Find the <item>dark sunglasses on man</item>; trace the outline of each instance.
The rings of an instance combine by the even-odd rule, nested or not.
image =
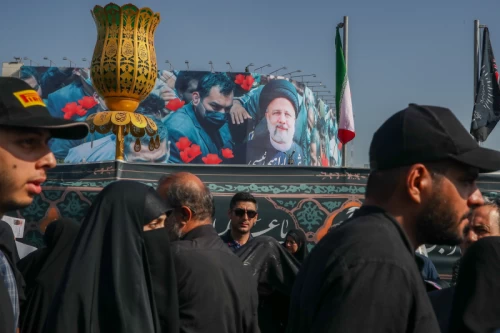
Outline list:
[[[245,213],[247,214],[248,218],[252,218],[256,217],[257,213],[256,211],[252,210],[248,210],[240,208],[237,208],[233,210],[234,214],[238,217],[242,217],[246,214]]]

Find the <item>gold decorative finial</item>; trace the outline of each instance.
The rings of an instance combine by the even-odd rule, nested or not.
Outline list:
[[[116,160],[124,160],[124,136],[130,134],[139,139],[147,134],[153,143],[149,145],[149,150],[155,150],[160,138],[152,139],[157,133],[157,127],[154,121],[147,117],[140,114],[134,113],[140,102],[146,98],[154,88],[157,76],[157,63],[154,45],[154,33],[160,21],[160,15],[147,8],[138,8],[130,3],[122,6],[110,3],[104,7],[96,6],[91,12],[97,28],[97,39],[91,64],[91,80],[96,91],[104,100],[110,111],[101,112],[88,116],[87,121],[90,125],[91,133],[97,132],[103,134],[111,131],[117,136],[116,143]]]

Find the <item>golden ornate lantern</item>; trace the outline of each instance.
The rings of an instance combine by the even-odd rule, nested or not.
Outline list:
[[[149,147],[150,151],[160,146],[158,135],[154,141],[153,137],[157,132],[157,127],[154,121],[140,114],[134,113],[140,102],[147,97],[154,88],[157,76],[157,64],[154,43],[154,33],[160,21],[160,15],[147,8],[138,8],[131,4],[120,6],[110,2],[106,7],[96,6],[91,12],[97,28],[98,36],[91,64],[91,77],[93,85],[96,91],[103,99],[110,111],[102,112],[88,116],[87,121],[90,126],[91,133],[97,132],[103,134],[113,131],[116,136],[116,160],[124,160],[124,136],[130,134],[137,138],[141,138],[146,134],[151,137]],[[139,140],[139,147],[135,146],[136,151],[141,149]]]

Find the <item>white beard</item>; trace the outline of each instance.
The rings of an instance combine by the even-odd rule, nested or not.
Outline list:
[[[282,132],[277,132],[275,127],[268,122],[267,124],[270,135],[270,140],[271,144],[275,149],[279,151],[284,152],[288,151],[291,147],[293,143],[293,139],[295,128],[293,127],[288,128],[287,132],[281,131]]]

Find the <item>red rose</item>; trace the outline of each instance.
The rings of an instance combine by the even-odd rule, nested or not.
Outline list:
[[[223,150],[222,148],[222,156],[227,159],[234,158],[233,152],[232,150],[228,148],[224,148]]]
[[[202,161],[206,164],[220,164],[222,161],[217,154],[209,154],[205,157],[202,157]]]
[[[181,151],[180,154],[181,159],[184,163],[188,163],[192,161],[193,159],[202,154],[201,151],[200,146],[195,144],[194,144],[189,147],[185,148],[184,151]]]
[[[187,149],[190,157],[194,158],[202,154],[201,150],[199,145],[193,144]]]
[[[189,147],[191,145],[191,141],[186,137],[181,137],[177,143],[176,141],[176,147],[180,150],[178,151],[182,151]]]
[[[234,82],[239,85],[241,85],[245,80],[245,76],[242,74],[238,74],[238,76],[237,74]]]
[[[98,104],[94,97],[90,96],[86,96],[84,97],[77,102],[80,104],[81,108],[82,107],[88,110],[92,108]]]
[[[176,99],[171,100],[167,103],[165,107],[170,110],[172,111],[176,111],[181,108],[185,105],[185,102],[180,100],[179,98],[174,98]]]
[[[69,102],[71,103],[67,103],[65,107],[61,109],[63,111],[64,115],[64,119],[70,120],[74,115],[82,116],[86,115],[87,111],[88,110],[83,109],[82,106],[79,105],[75,102]]]
[[[180,155],[181,159],[184,163],[188,163],[192,161],[192,158],[190,158],[188,153],[186,148],[186,150],[180,152]]]
[[[255,80],[252,75],[243,76],[244,75],[238,74],[242,76],[241,77],[238,77],[237,75],[235,82],[241,86],[243,90],[249,91],[253,85],[253,84]]]

